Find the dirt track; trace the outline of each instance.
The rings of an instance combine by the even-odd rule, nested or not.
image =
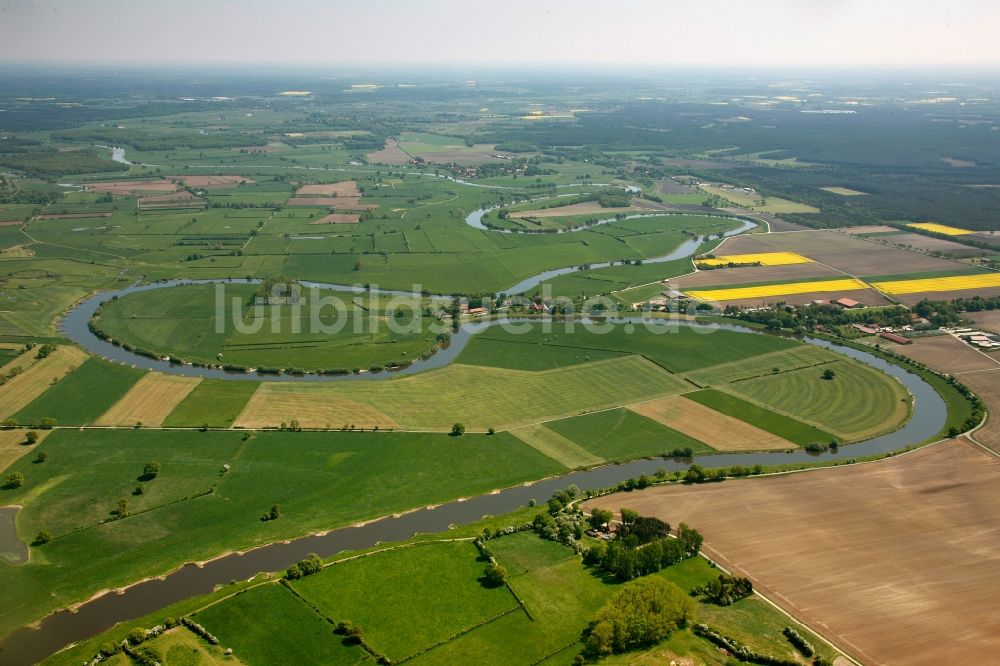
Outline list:
[[[616,510],[624,506],[665,519],[675,525],[684,520],[705,534],[706,554],[753,579],[757,588],[866,664],[981,664],[994,662],[1000,649],[1000,531],[1000,460],[970,443],[956,439],[894,459],[861,466],[847,466],[805,473],[694,486],[669,486],[604,497],[586,504]]]

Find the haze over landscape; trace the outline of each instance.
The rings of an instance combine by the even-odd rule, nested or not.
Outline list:
[[[539,2],[0,0],[0,664],[61,666],[488,665],[853,666],[994,663],[1000,646],[1000,148],[1000,7],[990,1]]]

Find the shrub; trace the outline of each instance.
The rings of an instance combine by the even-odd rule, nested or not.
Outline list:
[[[785,627],[783,633],[790,643],[794,646],[806,657],[812,657],[816,651],[811,644],[792,627]]]

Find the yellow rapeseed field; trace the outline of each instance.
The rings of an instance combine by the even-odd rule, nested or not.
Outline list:
[[[913,293],[951,291],[996,287],[1000,287],[1000,273],[979,274],[892,281],[871,283],[879,290],[887,293],[899,295]]]
[[[730,263],[741,264],[751,264],[758,263],[763,266],[775,266],[808,263],[813,262],[809,258],[790,252],[770,252],[765,253],[730,255],[719,255],[713,258],[696,260],[696,264],[700,265],[715,266],[726,265]]]
[[[913,228],[920,229],[940,234],[953,236],[973,234],[975,232],[955,227],[929,222],[922,223],[910,223],[906,225]]]
[[[708,290],[695,290],[686,292],[690,297],[702,300],[725,301],[822,292],[840,292],[867,289],[868,285],[861,281],[853,278],[811,281],[759,286],[739,287]]]

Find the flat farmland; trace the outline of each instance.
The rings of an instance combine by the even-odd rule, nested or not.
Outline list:
[[[897,233],[891,235],[887,235],[881,238],[893,245],[902,246],[907,246],[912,248],[930,252],[939,252],[958,257],[977,257],[991,253],[986,250],[943,239],[931,237],[915,233]]]
[[[1000,295],[1000,273],[976,273],[978,274],[960,275],[881,281],[871,283],[877,288],[892,295],[905,304],[913,305],[926,297],[932,300],[951,300],[959,298],[969,298],[977,295],[988,297]]]
[[[548,208],[510,212],[510,217],[516,219],[561,217],[579,215],[592,215],[612,217],[617,213],[633,213],[656,210],[652,207],[635,204],[625,207],[602,207],[598,201],[588,201],[586,202]]]
[[[314,426],[338,428],[346,423],[372,427],[385,417],[406,430],[447,431],[457,421],[471,430],[484,431],[490,427],[501,430],[618,406],[655,397],[683,392],[690,384],[640,356],[629,356],[538,372],[453,364],[440,370],[382,381],[297,386],[284,383],[263,384],[235,423],[249,427],[276,426],[297,417],[304,427],[308,422],[303,418],[316,412],[323,416]],[[370,418],[374,423],[366,424],[363,418]]]
[[[151,180],[94,182],[85,184],[89,191],[100,193],[110,193],[116,195],[128,196],[144,192],[173,192],[178,189],[176,184],[168,180],[163,179]]]
[[[986,405],[989,411],[986,424],[972,435],[974,439],[1000,454],[1000,369],[987,371],[964,373],[957,378],[978,395]]]
[[[594,455],[571,440],[543,425],[538,424],[512,429],[509,433],[526,444],[570,469],[591,466],[605,462],[602,458]]]
[[[405,165],[412,161],[411,157],[399,147],[399,142],[395,139],[386,139],[385,146],[381,150],[372,152],[367,154],[367,159],[371,164]]]
[[[304,185],[297,190],[296,196],[328,196],[360,198],[362,194],[358,187],[357,182],[352,180],[333,183]]]
[[[638,403],[628,406],[632,411],[702,442],[719,451],[768,450],[783,450],[795,448],[795,444],[745,422],[728,416],[699,403],[689,400],[682,396],[671,396]]]
[[[702,289],[686,290],[689,296],[700,300],[718,302],[721,306],[733,303],[774,303],[778,302],[807,303],[817,298],[826,299],[835,299],[847,296],[866,304],[878,303],[882,298],[856,278],[842,277],[828,280],[812,280],[797,282],[783,282],[767,284],[752,284],[712,289]]]
[[[967,344],[950,335],[913,338],[913,344],[893,346],[893,351],[914,359],[939,371],[956,374],[996,369],[1000,369],[1000,359],[995,359],[973,348]]]
[[[1000,310],[989,310],[973,313],[964,313],[964,317],[973,321],[978,326],[995,333],[1000,333]]]
[[[48,356],[36,362],[0,387],[0,420],[5,419],[21,410],[41,395],[54,383],[58,381],[84,363],[87,359],[87,354],[75,346],[60,346]]]
[[[994,517],[1000,514],[1000,460],[962,440],[954,440],[870,465],[830,468],[813,472],[729,482],[719,485],[667,486],[593,500],[584,506],[618,510],[622,505],[676,524],[684,520],[705,534],[705,552],[732,570],[751,577],[756,588],[864,663],[927,665],[945,663],[989,663],[1000,648],[1000,580],[995,576],[1000,540]]]
[[[797,253],[850,275],[865,276],[944,271],[953,271],[967,268],[953,261],[896,248],[890,248],[846,234],[827,231],[806,231],[789,233],[773,233],[763,236],[759,235],[754,239],[771,247],[771,251],[788,251]],[[727,246],[727,252],[732,253],[732,249]]]
[[[817,263],[803,263],[778,266],[759,266],[702,270],[670,280],[670,285],[683,290],[710,287],[772,282],[788,280],[804,281],[814,279],[842,279],[844,274]]]
[[[844,187],[832,186],[830,187],[821,187],[820,189],[827,192],[843,196],[860,196],[867,195],[868,193]]]
[[[0,473],[20,458],[36,448],[52,430],[42,430],[36,431],[39,437],[35,445],[28,445],[26,438],[28,430],[18,429],[0,430]]]
[[[344,224],[354,224],[359,222],[360,216],[356,214],[329,214],[318,220],[310,222],[311,225]]]
[[[98,425],[129,426],[139,423],[155,427],[161,426],[170,413],[175,409],[200,382],[201,378],[165,375],[158,373],[149,373],[144,376],[116,403],[97,420]]]
[[[179,182],[188,187],[197,188],[207,188],[232,187],[233,185],[248,184],[254,184],[256,181],[245,176],[233,175],[180,175],[176,176],[165,176],[169,180]]]

